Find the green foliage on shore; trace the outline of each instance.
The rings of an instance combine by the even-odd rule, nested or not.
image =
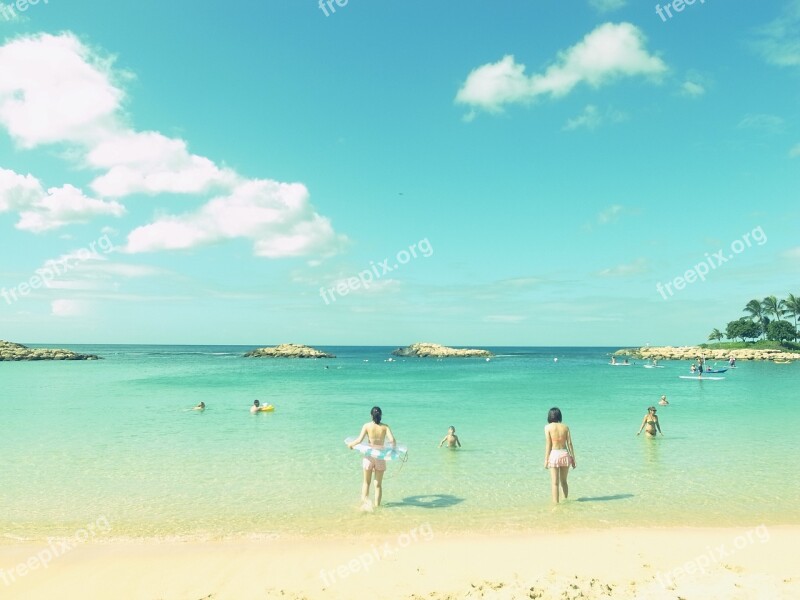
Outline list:
[[[797,344],[792,344],[790,340],[798,341],[800,334],[798,330],[798,320],[800,320],[800,297],[789,293],[786,299],[778,299],[775,295],[766,296],[763,300],[753,299],[746,304],[743,310],[748,316],[729,322],[726,327],[724,337],[720,329],[714,328],[707,339],[719,341],[726,337],[731,340],[741,341],[713,345],[713,347],[728,349],[741,348],[751,348],[797,349]],[[762,342],[774,342],[777,346],[758,346],[747,342],[748,338],[754,341],[760,337]],[[794,323],[782,318],[787,317],[793,319]],[[703,343],[700,347],[712,347]]]
[[[766,340],[761,340],[754,342],[727,342],[707,343],[699,344],[699,347],[706,349],[724,349],[728,350],[737,349],[752,349],[765,350],[769,349],[783,351],[796,351],[800,350],[800,344],[787,342],[782,344],[776,341]]]

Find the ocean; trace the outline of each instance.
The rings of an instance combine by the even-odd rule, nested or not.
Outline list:
[[[319,347],[338,356],[327,360],[248,359],[241,355],[253,347],[213,346],[70,345],[69,349],[101,355],[102,361],[0,363],[0,531],[10,540],[35,540],[68,535],[104,517],[114,538],[200,539],[322,536],[365,533],[377,525],[397,530],[424,523],[439,532],[507,532],[639,526],[746,526],[800,523],[800,481],[784,467],[800,454],[799,365],[741,361],[719,381],[682,380],[689,363],[663,361],[664,369],[608,366],[609,354],[617,348],[493,348],[493,359],[389,359],[392,347]],[[358,434],[373,405],[380,405],[399,442],[409,446],[407,461],[390,463],[384,482],[384,507],[373,514],[358,510],[361,482],[360,455],[344,447],[343,438]],[[570,472],[570,500],[555,508],[551,505],[549,475],[543,467],[545,418],[550,407],[559,406],[572,432],[578,467]],[[664,437],[635,436],[647,409],[664,393],[671,404],[657,407]],[[452,424],[464,446],[457,450],[437,447]],[[253,399],[276,405],[274,413],[250,414]],[[189,410],[202,400],[208,407],[203,413]]]

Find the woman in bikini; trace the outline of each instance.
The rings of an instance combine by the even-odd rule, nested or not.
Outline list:
[[[552,498],[554,503],[559,503],[559,482],[565,499],[568,497],[568,487],[567,478],[570,466],[575,469],[574,450],[569,427],[561,423],[562,415],[559,408],[555,407],[548,412],[548,425],[544,427],[546,443],[544,467],[550,469]]]
[[[661,431],[658,418],[656,414],[657,410],[654,406],[650,406],[647,413],[643,419],[640,429],[637,433],[638,436],[644,428],[647,437],[656,437],[656,429],[663,437],[663,432]]]
[[[348,445],[351,450],[367,437],[371,447],[378,449],[384,448],[386,438],[394,447],[396,442],[390,427],[386,424],[381,423],[382,413],[381,408],[376,406],[371,409],[372,421],[363,425],[360,436]],[[374,507],[380,506],[382,497],[382,481],[386,468],[386,460],[365,456],[362,461],[363,473],[362,494],[361,498],[362,506],[368,505],[369,492],[373,473],[375,473],[375,496]]]

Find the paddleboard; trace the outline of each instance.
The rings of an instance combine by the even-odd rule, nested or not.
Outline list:
[[[630,363],[607,363],[611,366],[632,366],[632,364]]]
[[[644,365],[644,368],[650,368],[648,369],[657,368],[665,368],[664,366],[660,365]]]
[[[352,448],[365,456],[367,456],[378,459],[387,460],[397,460],[402,458],[407,452],[407,447],[403,445],[399,444],[394,448],[388,442],[382,449],[374,448],[367,443],[363,441]],[[354,437],[348,437],[343,441],[348,445],[357,439]]]
[[[726,377],[708,376],[697,376],[683,375],[678,377],[682,379],[693,380],[724,380]]]

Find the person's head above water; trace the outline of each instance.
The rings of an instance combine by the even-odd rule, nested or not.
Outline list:
[[[548,423],[558,423],[562,422],[562,414],[559,408],[554,407],[549,410],[548,415]]]
[[[455,433],[455,427],[451,425],[448,429],[449,433]]]
[[[205,403],[201,401],[199,405],[200,407],[205,408]]]
[[[258,399],[254,400],[254,401],[253,405],[257,407],[260,406],[260,403]]]
[[[371,410],[371,416],[374,423],[379,424],[381,423],[382,415],[382,411],[380,407],[376,406],[374,406]]]

